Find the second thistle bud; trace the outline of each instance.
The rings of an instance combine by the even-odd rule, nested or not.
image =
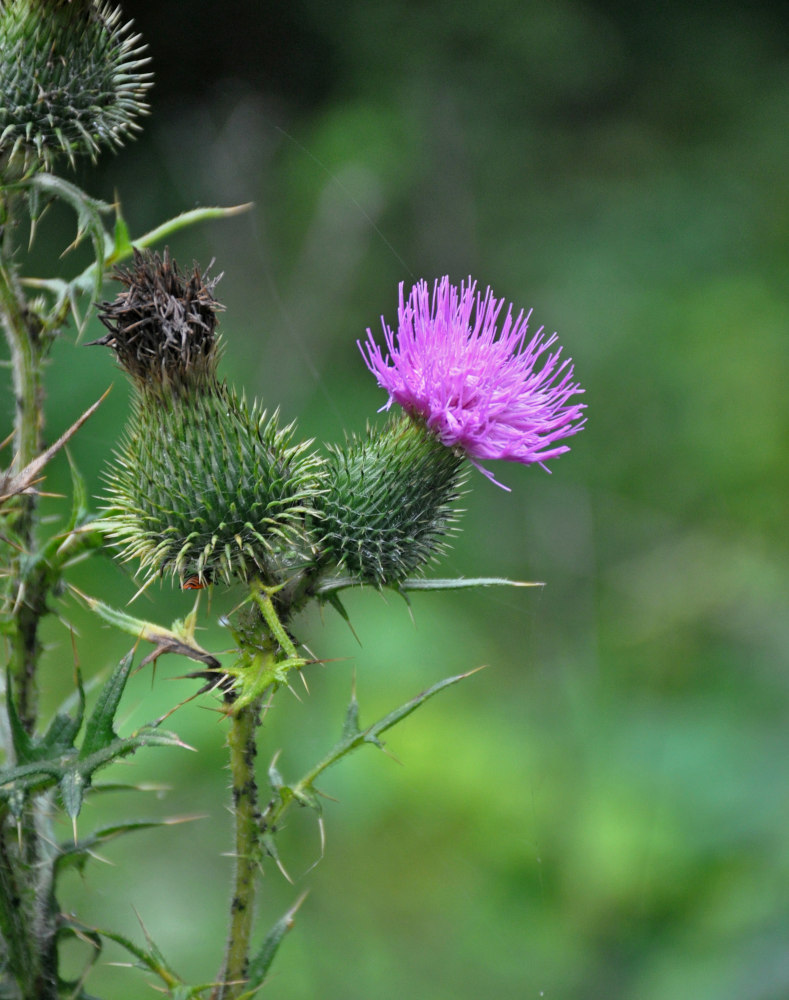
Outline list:
[[[126,288],[113,303],[104,303],[100,317],[110,332],[97,342],[111,347],[133,380],[136,392],[135,408],[117,462],[109,473],[107,529],[129,559],[137,557],[150,578],[164,571],[201,584],[221,577],[226,581],[259,577],[269,584],[277,584],[300,564],[310,562],[312,549],[305,527],[317,481],[317,461],[306,452],[307,445],[291,445],[292,428],[279,428],[275,417],[268,417],[217,380],[218,347],[215,315],[220,306],[212,294],[216,282],[195,268],[188,278],[167,256],[135,253],[134,267],[115,274]]]
[[[343,448],[334,449],[326,473],[326,488],[317,501],[321,516],[322,546],[327,557],[359,581],[377,586],[396,586],[408,577],[418,573],[444,550],[457,516],[453,504],[460,494],[464,471],[463,458],[444,446],[417,421],[404,417],[390,420],[381,431],[369,431],[366,439],[353,439]]]

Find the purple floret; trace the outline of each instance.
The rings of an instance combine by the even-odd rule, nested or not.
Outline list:
[[[573,379],[572,359],[560,360],[561,348],[551,349],[558,339],[555,333],[545,340],[542,327],[526,342],[529,313],[520,312],[514,321],[510,304],[499,332],[498,321],[505,301],[495,299],[489,288],[483,298],[472,279],[456,288],[446,276],[435,283],[431,302],[428,284],[423,280],[414,285],[407,302],[400,284],[397,335],[382,321],[387,353],[386,358],[368,328],[367,342],[359,345],[369,369],[389,395],[385,409],[395,400],[409,414],[421,418],[445,446],[461,448],[478,467],[478,460],[502,459],[526,464],[543,463],[569,450],[569,445],[560,442],[581,430],[585,424],[584,405],[574,399],[584,391]],[[484,468],[480,470],[492,480],[492,474]]]

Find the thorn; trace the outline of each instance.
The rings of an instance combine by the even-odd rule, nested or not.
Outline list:
[[[93,851],[89,850],[85,852],[86,854],[97,861],[112,867],[116,867],[115,863]]]
[[[153,946],[153,941],[139,913],[134,905],[132,905],[132,909],[139,923],[147,943],[149,946]]]
[[[303,672],[303,670],[299,669],[298,673],[307,694],[308,694],[309,696],[310,692],[306,678]]]
[[[20,607],[23,602],[26,589],[25,584],[23,580],[20,585],[14,605],[12,609],[12,614],[16,615]]]
[[[294,696],[299,703],[303,703],[302,700],[296,692],[290,683],[287,683],[286,685],[291,694]]]
[[[129,601],[127,602],[126,606],[130,605],[140,596],[145,592],[154,581],[155,577],[150,577],[137,591]]]
[[[319,659],[309,646],[305,643],[299,643],[309,658],[308,663],[321,665],[325,665],[328,661]]]
[[[393,752],[388,749],[384,743],[376,739],[373,744],[394,762],[402,767],[402,762]]]
[[[292,885],[294,884],[293,880],[288,873],[283,864],[279,858],[275,858],[275,862],[278,868],[285,879]]]
[[[78,841],[77,827],[76,816],[72,818],[73,839],[75,847],[77,845]]]
[[[191,701],[199,695],[202,691],[198,691],[189,697],[174,706],[154,722],[154,725],[158,727],[180,708]]]

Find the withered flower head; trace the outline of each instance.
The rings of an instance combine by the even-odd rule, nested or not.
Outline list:
[[[211,278],[194,263],[191,274],[182,274],[166,248],[163,255],[135,249],[133,266],[126,268],[117,268],[113,275],[124,287],[114,301],[101,303],[99,317],[110,333],[91,343],[110,347],[114,350],[121,365],[142,389],[177,391],[184,388],[211,384],[215,379],[219,353],[216,313],[224,307],[215,299],[213,291],[222,274]]]
[[[313,544],[306,522],[314,517],[312,500],[318,487],[319,460],[308,452],[308,443],[293,443],[294,428],[278,426],[277,414],[268,415],[256,404],[250,405],[216,376],[219,354],[216,329],[219,304],[212,292],[219,277],[210,279],[196,264],[189,275],[182,274],[165,250],[163,257],[147,252],[135,252],[133,266],[114,273],[124,288],[113,303],[102,303],[100,317],[109,332],[95,343],[111,347],[135,386],[132,414],[107,479],[105,530],[122,551],[122,558],[138,560],[148,579],[169,572],[190,588],[210,582],[258,579],[277,586],[312,557]]]

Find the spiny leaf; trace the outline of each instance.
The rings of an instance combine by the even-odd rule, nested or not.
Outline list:
[[[401,582],[398,588],[405,591],[418,590],[453,590],[477,587],[502,586],[517,587],[542,587],[546,584],[539,582],[516,581],[504,578],[490,577],[466,578],[427,579],[410,578]]]
[[[186,656],[204,663],[213,669],[220,669],[220,661],[199,646],[194,640],[194,628],[196,619],[190,615],[184,621],[176,620],[170,630],[154,623],[131,616],[87,595],[70,584],[70,589],[104,620],[139,639],[153,643],[157,648],[157,654],[168,652]]]
[[[454,590],[495,586],[526,587],[542,587],[545,583],[539,582],[515,581],[506,578],[490,577],[466,578],[441,578],[433,579],[409,577],[399,582],[393,589],[404,592],[409,591]],[[316,595],[329,601],[336,607],[334,598],[339,591],[360,585],[360,581],[349,576],[326,577],[314,586]],[[337,610],[348,620],[341,607]]]
[[[103,213],[109,212],[112,206],[88,195],[73,183],[52,174],[41,172],[19,182],[18,187],[27,188],[37,194],[58,198],[68,203],[77,214],[77,235],[70,249],[78,244],[86,233],[89,235],[97,264],[93,285],[93,299],[97,298],[101,290],[101,282],[104,270],[105,250],[105,232],[101,217]],[[38,212],[30,217],[35,221],[38,216]]]
[[[226,207],[202,207],[184,212],[161,224],[135,240],[134,245],[139,248],[151,247],[182,229],[196,223],[218,218],[227,218],[251,210],[255,205],[250,202],[234,206]]]
[[[83,991],[82,986],[91,970],[96,964],[101,956],[103,947],[100,935],[96,932],[78,924],[70,917],[65,914],[60,914],[57,933],[59,942],[68,937],[72,937],[83,943],[90,944],[82,971],[78,979],[66,981],[60,978],[58,983],[61,995],[72,1000],[94,1000],[96,998]]]
[[[67,814],[74,821],[80,813],[85,789],[89,782],[80,768],[73,768],[66,771],[59,784],[61,796],[64,808]]]
[[[0,503],[19,493],[31,491],[34,485],[41,477],[45,465],[67,442],[93,413],[107,396],[109,389],[68,428],[53,445],[27,465],[23,470],[13,477],[8,474],[0,475]]]
[[[45,747],[50,755],[72,748],[83,721],[86,701],[81,672],[77,666],[75,670],[75,678],[76,690],[64,703],[65,708],[74,707],[74,714],[69,714],[69,711],[60,711],[55,714],[41,742],[42,747]]]
[[[133,649],[121,660],[101,690],[96,704],[92,713],[86,724],[85,732],[80,751],[80,758],[83,759],[96,752],[104,749],[117,737],[113,727],[114,717],[131,670],[133,659]]]
[[[161,820],[131,821],[102,828],[75,843],[67,842],[59,844],[59,851],[55,861],[56,870],[70,866],[82,867],[92,852],[105,843],[111,840],[129,833],[187,822],[203,817],[177,817]]]
[[[383,744],[379,736],[408,716],[437,693],[467,678],[482,668],[477,668],[468,672],[450,677],[438,682],[383,717],[366,729],[358,729],[358,720],[352,719],[358,710],[358,706],[354,707],[355,696],[351,701],[351,707],[346,714],[342,737],[322,760],[309,771],[293,786],[284,785],[280,793],[264,811],[263,819],[269,829],[276,828],[282,817],[294,800],[319,810],[319,803],[316,797],[315,782],[324,771],[357,748],[366,743],[370,743],[382,748]],[[349,714],[352,720],[349,726]]]
[[[295,915],[306,897],[305,892],[296,902],[271,928],[258,951],[254,954],[250,961],[247,973],[247,989],[241,995],[240,1000],[246,1000],[254,995],[263,984],[269,969],[286,934],[293,927]]]
[[[8,671],[6,682],[6,707],[15,759],[18,763],[26,764],[36,760],[38,756],[32,739],[23,726],[17,712],[13,696],[11,675]]]
[[[30,736],[23,727],[16,711],[10,677],[7,682],[7,696],[6,705],[14,752],[17,767],[56,757],[65,753],[73,748],[73,744],[82,722],[84,707],[84,692],[79,674],[77,674],[79,701],[75,715],[71,716],[65,712],[56,713],[44,735],[40,740]]]
[[[149,248],[161,242],[182,229],[194,224],[218,218],[227,218],[249,210],[253,207],[252,203],[226,207],[203,207],[187,211],[180,214],[133,240],[129,238],[128,229],[121,215],[120,204],[116,203],[116,223],[112,249],[108,252],[103,265],[105,272],[132,256],[133,250]],[[96,264],[91,264],[70,284],[81,293],[85,292],[96,279]]]
[[[130,237],[128,227],[122,215],[120,204],[116,197],[115,207],[116,215],[113,244],[111,252],[107,256],[107,268],[114,266],[119,262],[132,255],[134,249]]]
[[[66,453],[70,468],[72,487],[72,507],[70,519],[67,530],[72,532],[76,526],[84,521],[88,513],[88,493],[85,480],[71,457],[68,451]],[[108,389],[104,396],[111,390]]]
[[[183,985],[183,981],[169,965],[143,925],[143,931],[149,949],[142,948],[126,936],[116,932],[96,929],[101,936],[118,944],[131,954],[142,966],[157,975],[165,984],[169,990],[174,990]]]
[[[360,733],[359,718],[359,707],[354,683],[342,730],[342,735],[344,739],[355,737]]]
[[[98,769],[132,754],[142,746],[171,746],[188,747],[175,734],[159,731],[152,727],[143,727],[128,738],[115,738],[109,743],[101,745],[93,752],[84,756],[83,751],[60,766],[60,786],[64,807],[73,820],[80,812],[84,793],[91,785],[93,775]]]
[[[377,737],[411,714],[429,699],[439,692],[473,675],[483,668],[478,667],[462,674],[447,678],[435,684],[385,716],[359,735],[365,741],[377,742]]]

